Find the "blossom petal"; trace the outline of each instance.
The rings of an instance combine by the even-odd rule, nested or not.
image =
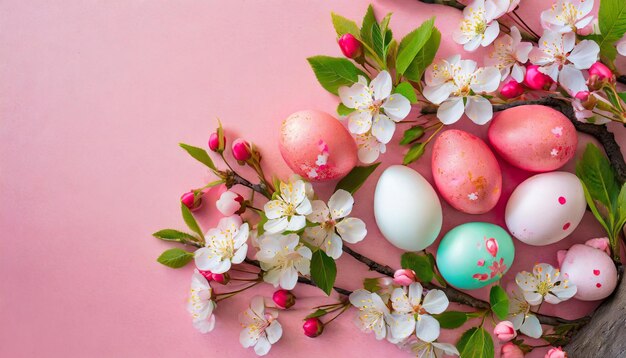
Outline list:
[[[193,325],[199,332],[204,334],[210,332],[214,329],[215,325],[216,319],[214,315],[210,315],[207,319],[199,320],[195,320],[193,321]]]
[[[439,104],[448,99],[453,91],[454,91],[456,86],[450,82],[446,82],[441,84],[433,86],[426,86],[423,91],[423,94],[426,99],[434,104]]]
[[[336,220],[345,217],[351,213],[354,202],[352,195],[348,191],[340,189],[333,194],[329,200],[328,205],[330,212],[331,217]]]
[[[286,228],[287,231],[297,231],[305,227],[306,225],[306,220],[305,216],[299,215],[295,215],[290,218],[290,219]]]
[[[354,306],[358,308],[362,308],[364,306],[368,305],[371,298],[371,294],[370,292],[363,289],[357,289],[350,294],[349,299],[350,303]]]
[[[491,120],[493,116],[493,108],[491,104],[488,100],[483,97],[479,96],[473,96],[467,98],[467,105],[465,109],[465,112],[470,119],[475,123],[481,125],[485,124]]]
[[[338,93],[341,101],[346,107],[356,109],[369,107],[372,101],[372,94],[367,86],[360,83],[357,83],[349,87],[347,86],[343,86],[338,89]]]
[[[525,67],[516,63],[516,64],[513,65],[511,72],[511,77],[516,81],[519,83],[522,83],[524,79],[526,71]]]
[[[447,297],[444,292],[440,290],[435,289],[429,291],[424,298],[422,306],[428,313],[434,314],[438,314],[444,312],[447,308],[449,304],[449,301]]]
[[[337,234],[333,233],[328,237],[328,240],[324,244],[323,248],[327,255],[332,258],[336,260],[341,256],[342,252],[343,243],[340,237]]]
[[[418,282],[414,282],[409,285],[408,290],[409,303],[414,307],[419,306],[422,301],[423,288],[421,284]]]
[[[495,67],[486,67],[477,71],[475,80],[470,85],[472,90],[477,93],[488,92],[492,92],[498,89],[501,78],[499,70]]]
[[[252,346],[256,344],[259,338],[258,333],[254,331],[250,328],[246,327],[245,329],[240,332],[239,340],[241,345],[245,348],[247,348]],[[246,314],[245,312],[242,314]]]
[[[312,209],[311,213],[306,216],[308,220],[314,223],[321,223],[325,222],[330,218],[330,214],[328,206],[324,202],[320,200],[314,200],[311,204]]]
[[[413,309],[408,297],[404,289],[402,288],[395,288],[392,292],[391,297],[391,301],[393,309],[397,312],[404,313],[411,313]]]
[[[386,71],[382,71],[370,82],[370,88],[373,94],[374,99],[378,101],[378,100],[382,100],[386,98],[391,94],[392,86],[392,80],[390,74]]]
[[[568,55],[567,59],[574,64],[577,69],[587,69],[591,67],[597,60],[600,49],[598,45],[595,41],[589,40],[583,40],[575,46],[571,53]]]
[[[367,132],[371,128],[372,122],[372,113],[368,111],[363,110],[358,110],[348,115],[348,128],[351,133],[356,134],[362,134]]]
[[[410,336],[413,332],[416,326],[415,318],[413,314],[392,314],[387,316],[390,332],[394,340],[400,341]]]
[[[372,133],[376,138],[379,142],[387,144],[391,139],[395,131],[396,124],[386,116],[380,113],[375,120],[372,126]]]
[[[463,98],[459,97],[454,97],[449,100],[442,103],[439,107],[437,112],[437,116],[443,124],[449,125],[454,123],[458,121],[462,116],[464,111]]]
[[[284,216],[287,208],[287,204],[281,200],[271,200],[264,205],[264,211],[268,219],[276,219]]]
[[[357,243],[363,240],[367,234],[366,224],[359,218],[346,218],[339,222],[336,226],[337,231],[343,240],[347,242],[352,244]]]
[[[237,230],[237,232],[233,239],[234,244],[235,248],[239,247],[244,244],[247,240],[249,236],[249,227],[248,223],[243,223]]]
[[[254,348],[255,353],[259,356],[263,356],[267,354],[270,350],[271,349],[271,345],[267,337],[264,336],[260,336]]]
[[[281,324],[276,320],[274,320],[265,330],[269,343],[273,344],[277,342],[281,337],[283,333],[283,330]]]
[[[485,30],[481,43],[481,46],[485,47],[492,43],[497,37],[500,31],[499,25],[497,21],[493,21]]]
[[[371,136],[369,133],[362,135],[357,135],[355,139],[357,144],[358,150],[357,154],[360,162],[367,164],[374,162],[378,158],[381,151],[380,149],[382,144],[377,141],[375,137]]]
[[[411,109],[411,103],[407,98],[400,94],[395,93],[389,96],[382,105],[381,107],[385,110],[385,114],[391,119],[397,122],[403,120],[409,113]]]
[[[521,333],[533,338],[540,338],[542,334],[542,329],[541,325],[539,321],[535,315],[526,315],[523,323],[520,328]]]
[[[317,247],[321,247],[327,239],[328,239],[332,232],[321,226],[316,226],[312,227],[306,227],[303,236],[304,240]]]
[[[304,197],[296,207],[295,210],[297,214],[302,215],[307,215],[311,213],[312,209],[311,204],[308,198]]]
[[[586,84],[586,81],[581,71],[573,66],[569,65],[565,65],[559,74],[559,82],[570,94],[575,95],[581,91],[588,91],[588,88]]]
[[[280,217],[280,218],[268,220],[263,226],[265,231],[269,233],[279,233],[285,231],[289,224],[289,220],[285,217]]]
[[[440,324],[436,319],[429,315],[424,314],[419,316],[416,323],[416,336],[420,339],[426,342],[431,342],[435,340],[439,337],[440,331]]]
[[[294,288],[297,282],[298,276],[298,274],[295,268],[291,267],[282,270],[280,278],[280,287],[286,290],[290,290]]]

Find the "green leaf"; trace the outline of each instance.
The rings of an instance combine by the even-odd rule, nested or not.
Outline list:
[[[194,254],[178,248],[175,248],[164,251],[158,258],[157,261],[162,264],[169,267],[174,268],[180,268],[184,266],[192,260],[194,256]]]
[[[204,235],[202,231],[190,210],[185,205],[181,203],[181,210],[183,218],[189,229],[198,234],[200,238],[204,238]]]
[[[596,39],[601,49],[601,54],[606,57],[611,61],[615,60],[616,55],[616,51],[613,44],[623,36],[626,31],[626,1],[622,0],[601,0],[598,17],[600,32],[599,39]]]
[[[491,288],[490,293],[490,299],[491,309],[494,314],[501,320],[505,320],[508,315],[509,311],[509,299],[504,289],[500,285],[496,285]]]
[[[596,205],[587,188],[585,183],[581,181],[581,182],[586,200],[588,205],[594,216],[603,227],[606,231],[608,233],[610,233],[610,230],[605,220],[598,210]]]
[[[582,158],[577,164],[576,169],[576,174],[586,186],[592,198],[605,205],[609,212],[613,212],[619,191],[619,185],[609,161],[603,154],[597,146],[589,143],[586,148]]]
[[[403,137],[400,142],[400,145],[406,145],[411,143],[417,140],[423,136],[424,134],[424,127],[418,125],[410,128],[405,131]]]
[[[355,111],[355,109],[347,107],[343,103],[339,103],[338,107],[337,108],[337,113],[341,116],[346,116]]]
[[[410,269],[414,271],[416,275],[422,282],[427,283],[433,280],[434,273],[430,261],[426,256],[417,254],[412,252],[405,252],[401,257],[401,267],[406,269]]]
[[[392,13],[388,13],[381,21],[380,23],[380,27],[383,33],[386,33],[387,29],[388,31],[390,19],[392,15]]]
[[[386,57],[385,44],[385,40],[381,31],[380,27],[377,23],[373,23],[371,32],[372,36],[372,43],[373,41],[372,47],[376,54],[380,59],[385,59]]]
[[[493,358],[495,354],[493,340],[487,331],[481,327],[475,327],[466,331],[461,337],[457,345],[457,347],[460,353],[460,357],[467,358]]]
[[[322,250],[318,250],[313,253],[311,261],[311,277],[313,282],[329,296],[331,292],[336,278],[337,271],[335,261],[331,258]]]
[[[360,37],[358,25],[355,22],[333,12],[331,12],[332,22],[336,32],[339,37],[347,33],[350,33],[358,39]]]
[[[153,236],[159,239],[166,241],[181,242],[185,240],[197,241],[197,238],[191,234],[172,229],[165,229],[154,233]]]
[[[350,61],[344,58],[338,58],[326,56],[315,56],[307,59],[322,87],[328,91],[336,95],[338,94],[338,88],[342,86],[348,86],[358,81],[358,76],[360,75],[368,78],[368,76],[360,70]]]
[[[415,143],[409,150],[405,155],[403,162],[404,165],[408,165],[416,161],[417,160],[424,154],[426,143]]]
[[[618,95],[622,101],[626,103],[626,92],[622,92],[618,93]]]
[[[620,193],[617,200],[617,209],[616,224],[614,232],[614,237],[618,237],[620,232],[626,224],[626,184],[624,184],[621,189]]]
[[[374,14],[372,5],[370,4],[367,10],[363,20],[362,25],[360,32],[360,37],[362,41],[370,47],[374,46],[373,45],[372,40],[372,25],[378,22],[377,21]]]
[[[465,312],[453,311],[447,311],[440,314],[433,314],[433,317],[439,321],[441,328],[448,329],[453,329],[457,328],[461,326],[468,320],[468,316]]]
[[[328,313],[326,310],[322,309],[317,309],[317,310],[310,314],[305,317],[305,319],[314,318],[320,317],[323,316]]]
[[[364,289],[370,292],[376,292],[380,290],[381,288],[379,284],[379,279],[377,278],[365,278],[363,281],[363,285]]]
[[[433,62],[439,47],[441,39],[441,33],[435,28],[433,28],[431,35],[427,42],[417,54],[409,66],[404,73],[404,77],[412,81],[417,82],[421,81],[421,77],[428,66]]]
[[[433,254],[429,252],[425,252],[426,256],[429,260],[432,269],[434,273],[435,278],[439,283],[442,287],[447,287],[447,283],[445,280],[437,270],[436,262],[435,258]]]
[[[338,182],[335,188],[335,192],[340,189],[346,190],[353,195],[364,183],[367,179],[374,171],[380,164],[380,162],[365,166],[359,166],[355,167],[342,179]]]
[[[400,82],[396,87],[394,91],[394,93],[396,93],[400,94],[410,101],[410,103],[416,103],[417,101],[417,96],[413,87],[410,83],[406,82]]]
[[[183,143],[179,143],[180,147],[181,147],[186,151],[195,159],[200,162],[204,164],[208,167],[213,170],[217,170],[213,162],[206,151],[204,149],[193,146]]]
[[[399,74],[403,74],[415,58],[418,53],[424,46],[431,36],[434,26],[434,17],[433,17],[421,24],[422,25],[405,36],[401,41],[398,49],[398,53],[396,61],[396,69]]]

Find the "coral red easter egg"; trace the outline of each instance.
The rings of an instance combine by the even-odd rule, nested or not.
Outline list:
[[[566,274],[570,283],[577,285],[577,292],[574,297],[580,300],[588,301],[599,300],[606,298],[612,293],[617,284],[617,271],[611,258],[603,251],[596,248],[580,244],[575,244],[565,254],[561,267],[561,271]]]
[[[440,135],[435,142],[433,149],[432,162],[432,171],[436,186],[443,198],[456,209],[465,213],[474,214],[481,214],[490,211],[496,204],[500,197],[502,185],[502,174],[498,163],[493,153],[481,139],[469,133],[459,130],[447,130]]]
[[[324,112],[312,110],[304,110],[292,114],[284,121],[281,128],[279,145],[280,151],[287,165],[297,174],[309,180],[318,181],[337,179],[346,175],[357,164],[357,149],[355,141],[339,120]]]
[[[577,135],[573,124],[561,113],[549,107],[537,105],[524,105],[501,111],[491,122],[488,133],[489,140],[498,154],[511,164],[522,169],[534,172],[543,172],[555,170],[561,167],[574,156],[577,144]]]

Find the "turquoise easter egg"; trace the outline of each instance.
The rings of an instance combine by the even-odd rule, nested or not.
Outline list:
[[[500,279],[509,269],[514,259],[514,244],[509,234],[500,226],[488,223],[478,222],[472,222],[457,226],[448,232],[443,238],[438,248],[436,258],[438,269],[445,280],[454,287],[461,289],[477,289],[490,284]]]

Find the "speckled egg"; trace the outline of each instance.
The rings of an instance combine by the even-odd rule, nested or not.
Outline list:
[[[497,203],[501,193],[502,183],[502,174],[498,163],[492,152],[482,140],[472,134],[459,130],[447,130],[440,135],[435,142],[433,149],[432,162],[432,170],[435,183],[439,192],[448,203],[459,211],[470,214],[481,214],[490,211]]]
[[[576,244],[565,252],[559,252],[562,273],[566,274],[568,279],[571,284],[575,284],[577,288],[577,292],[574,297],[580,300],[587,301],[601,300],[609,296],[613,291],[617,284],[617,270],[611,258],[603,251],[590,246],[580,244]]]
[[[575,154],[577,143],[577,135],[573,124],[561,113],[549,107],[537,105],[527,105],[511,108],[500,112],[491,122],[488,132],[488,139],[498,154],[511,164],[522,169],[535,172],[544,172],[558,169],[568,162]]]
[[[312,110],[304,110],[292,114],[283,122],[280,133],[279,148],[285,162],[295,173],[311,181],[321,181],[337,179],[346,175],[357,164],[357,148],[354,139],[341,123],[334,117],[324,112]]]
[[[439,245],[436,257],[437,266],[444,279],[451,285],[460,289],[477,289],[488,285],[500,279],[508,270],[513,262],[515,254],[514,245],[510,236],[501,226],[482,222],[472,222],[457,226],[448,232],[443,238]]]
[[[442,228],[442,207],[436,192],[427,180],[413,169],[400,165],[394,165],[387,168],[380,177],[375,190],[374,199],[374,213],[377,225],[384,237],[393,245],[403,250],[412,251],[423,250],[434,242]]]
[[[583,188],[581,182],[574,174],[567,172],[553,172],[535,175],[521,183],[514,191],[508,200],[505,212],[505,219],[507,227],[513,236],[527,244],[537,246],[548,245],[559,241],[571,234],[579,224],[585,212],[586,204]]]

